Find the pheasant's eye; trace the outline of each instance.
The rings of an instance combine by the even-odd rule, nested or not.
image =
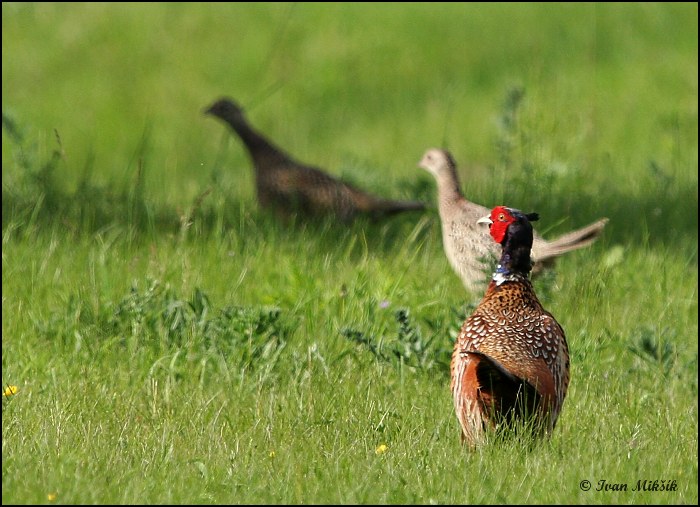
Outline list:
[[[498,220],[501,221],[505,221],[505,215],[504,213],[500,213],[498,217]]]

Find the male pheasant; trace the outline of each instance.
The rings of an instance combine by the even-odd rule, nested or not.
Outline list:
[[[499,254],[498,247],[488,236],[487,228],[477,223],[478,218],[488,213],[489,209],[466,199],[461,191],[455,161],[448,151],[440,149],[428,149],[418,165],[432,174],[436,180],[438,193],[438,208],[441,221],[443,244],[444,251],[452,268],[462,281],[467,290],[471,292],[478,292],[488,278],[490,267]],[[539,274],[546,267],[551,267],[557,257],[567,252],[587,246],[594,242],[608,222],[608,218],[602,218],[587,226],[573,231],[550,241],[544,239],[535,231],[531,254],[533,261],[533,275]]]
[[[297,161],[258,132],[249,124],[240,106],[230,99],[222,98],[211,105],[205,112],[225,121],[244,143],[255,169],[255,182],[258,201],[261,207],[274,210],[279,215],[284,217],[294,213],[309,217],[333,215],[347,223],[361,213],[376,218],[404,211],[426,209],[423,202],[387,200],[367,193],[324,172],[318,168],[306,165]]]
[[[496,243],[502,245],[502,253],[496,270],[478,307],[465,321],[455,342],[451,364],[451,388],[456,414],[462,429],[462,441],[473,447],[482,442],[486,429],[516,422],[531,422],[536,434],[546,431],[548,435],[554,428],[566,394],[569,382],[569,353],[564,331],[551,314],[542,308],[528,277],[531,269],[530,253],[533,239],[531,221],[537,220],[538,214],[525,214],[515,209],[499,206],[478,221],[490,225],[490,235]]]

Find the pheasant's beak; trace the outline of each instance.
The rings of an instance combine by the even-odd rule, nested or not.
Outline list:
[[[493,222],[490,217],[491,216],[484,216],[477,220],[476,224],[488,224],[489,226],[494,223]]]

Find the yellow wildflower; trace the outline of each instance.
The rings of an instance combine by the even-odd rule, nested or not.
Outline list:
[[[388,446],[385,444],[381,444],[376,448],[375,453],[378,455],[385,453],[388,449]]]
[[[52,502],[56,500],[57,496],[57,493],[48,493],[47,497],[48,501]]]
[[[14,385],[9,385],[4,389],[3,394],[3,396],[8,397],[13,395],[17,393],[18,391],[18,387]]]
[[[275,452],[273,449],[271,452],[270,450],[269,456],[270,458],[274,458],[275,456]]]

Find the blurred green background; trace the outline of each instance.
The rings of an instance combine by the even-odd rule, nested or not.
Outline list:
[[[500,162],[493,143],[501,136],[503,106],[513,88],[525,90],[525,101],[519,112],[528,139],[517,146],[528,151],[526,159],[548,171],[578,173],[581,193],[624,187],[625,194],[634,199],[642,186],[656,177],[649,168],[652,161],[683,190],[697,181],[693,163],[697,156],[697,22],[694,4],[544,4],[415,3],[407,4],[205,4],[10,4],[3,5],[3,109],[46,149],[55,147],[54,128],[60,135],[67,167],[60,172],[69,184],[88,163],[101,182],[133,172],[134,155],[148,136],[148,195],[157,200],[190,199],[206,184],[225,130],[200,112],[218,96],[230,95],[248,108],[251,122],[298,157],[339,173],[358,164],[395,178],[416,179],[415,164],[426,147],[438,144],[451,148],[459,162],[495,166]],[[3,185],[11,177],[13,146],[3,142]],[[236,164],[247,165],[241,149],[229,153]],[[248,170],[237,170],[227,178],[249,178]],[[498,173],[498,184],[508,186],[508,176]],[[641,208],[650,208],[656,203],[643,201]],[[161,185],[163,177],[177,184]],[[476,172],[475,178],[494,177]]]
[[[3,387],[18,386],[16,394],[3,397],[3,503],[697,503],[698,3],[7,3],[2,4]],[[607,215],[611,221],[594,246],[562,257],[554,274],[534,282],[539,296],[566,331],[572,359],[571,387],[553,439],[535,448],[519,441],[494,442],[475,454],[462,452],[450,396],[447,365],[454,335],[479,296],[466,293],[444,259],[432,177],[416,167],[425,149],[436,145],[453,151],[467,196],[485,206],[505,204],[541,214],[537,230],[549,238]],[[253,125],[294,156],[384,196],[424,199],[432,209],[375,224],[360,220],[350,226],[280,224],[256,208],[250,164],[241,143],[220,123],[201,112],[222,95],[241,101]],[[582,479],[634,484],[640,479],[677,481],[678,490],[649,492],[581,491]]]

